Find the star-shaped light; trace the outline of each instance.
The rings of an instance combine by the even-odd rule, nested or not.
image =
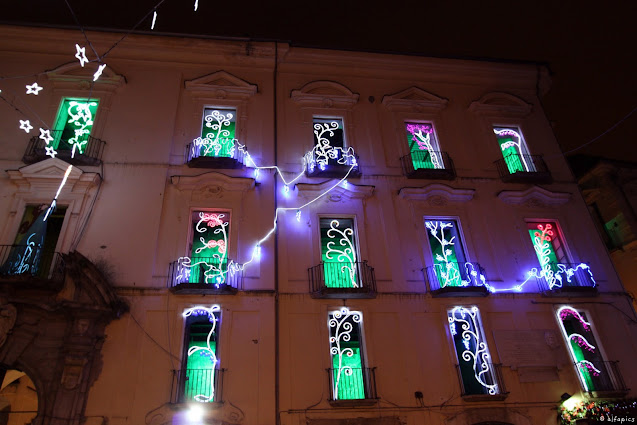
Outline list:
[[[38,95],[38,92],[43,89],[43,88],[38,85],[37,82],[36,82],[31,85],[26,85],[27,90],[26,94],[33,94]]]
[[[94,78],[93,81],[97,81],[97,80],[102,74],[102,73],[106,66],[106,64],[102,64],[101,66],[100,64],[97,70],[94,74]]]
[[[82,66],[83,68],[85,64],[89,62],[86,56],[85,51],[85,47],[81,47],[77,44],[76,43],[76,48],[77,52],[75,56],[80,62],[81,67]]]
[[[19,120],[20,122],[20,129],[24,130],[27,133],[29,133],[31,129],[33,129],[34,128],[30,125],[30,121],[28,120]]]
[[[54,159],[57,153],[57,152],[53,147],[49,146],[45,147],[46,155],[50,156]]]
[[[44,129],[40,128],[40,133],[41,133],[39,137],[40,139],[44,140],[47,145],[53,140],[53,137],[51,137],[50,132],[48,129]]]

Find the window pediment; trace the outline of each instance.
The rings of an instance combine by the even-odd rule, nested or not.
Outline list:
[[[571,193],[563,192],[553,192],[534,185],[533,187],[523,191],[502,191],[497,195],[499,199],[505,203],[513,205],[523,205],[539,207],[562,205],[568,202],[571,197]]]
[[[335,187],[325,196],[326,200],[337,201],[344,199],[366,199],[372,196],[374,191],[375,187],[370,185],[357,185],[347,182],[341,182]],[[296,184],[296,187],[300,196],[308,199],[314,199],[327,191],[334,186],[334,180],[329,180],[320,184],[312,184],[302,183]]]
[[[392,111],[414,112],[438,112],[445,108],[448,103],[448,99],[442,98],[415,86],[414,86],[392,95],[387,95],[383,97],[382,104]]]
[[[404,187],[399,190],[399,196],[404,199],[410,200],[433,201],[439,201],[443,204],[447,202],[466,202],[472,199],[476,190],[470,189],[458,189],[442,184],[432,184],[422,187]]]
[[[16,170],[7,170],[10,180],[18,187],[20,191],[46,192],[50,192],[52,198],[60,184],[69,165],[69,164],[57,158],[52,158],[29,165]],[[73,193],[84,193],[99,181],[99,174],[84,172],[77,167],[73,167],[66,181],[65,187],[70,187]]]
[[[106,94],[111,94],[120,87],[126,84],[126,78],[122,75],[118,74],[107,65],[103,70],[101,75],[96,82],[93,81],[94,75],[100,64],[95,62],[89,62],[83,68],[76,62],[72,62],[61,66],[46,74],[48,80],[52,82],[54,90],[65,93],[78,90],[85,91],[91,90],[95,95]]]
[[[191,80],[185,82],[185,89],[195,98],[214,99],[247,100],[258,92],[258,86],[250,83],[227,72],[223,71],[219,71]]]
[[[353,92],[345,86],[339,83],[331,81],[315,81],[307,84],[300,89],[291,91],[291,98],[303,107],[318,108],[350,109],[358,102],[359,94]]]
[[[512,117],[521,118],[526,116],[532,111],[532,105],[518,97],[507,93],[499,92],[492,92],[484,95],[478,100],[471,103],[469,106],[470,111],[479,115],[502,117]]]
[[[191,190],[195,191],[202,190],[210,190],[216,188],[223,191],[246,191],[254,188],[255,184],[255,179],[242,177],[233,177],[217,172],[209,172],[194,176],[176,175],[170,177],[171,184],[175,185],[178,190]]]

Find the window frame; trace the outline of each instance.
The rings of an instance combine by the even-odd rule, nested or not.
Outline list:
[[[446,165],[442,157],[442,151],[440,147],[440,142],[437,129],[436,123],[434,119],[414,119],[404,118],[402,122],[403,137],[403,141],[402,145],[404,146],[404,139],[409,137],[407,127],[408,124],[427,124],[431,126],[434,137],[434,141],[435,145],[432,144],[433,151],[439,153],[439,160],[442,164],[441,168],[430,168],[437,170],[444,170],[449,168],[444,165]],[[408,143],[407,145],[406,154],[411,156],[412,152]],[[429,169],[427,168],[416,168],[416,166],[413,162],[413,156],[411,159],[414,170],[421,169]]]
[[[346,219],[352,221],[353,231],[353,236],[355,243],[355,250],[356,260],[353,262],[358,265],[363,262],[361,259],[360,248],[361,242],[359,238],[358,225],[356,218],[356,215],[336,214],[319,214],[317,217],[318,239],[320,262],[325,263],[323,260],[324,252],[323,254],[322,233],[321,220],[341,220]],[[357,274],[357,278],[358,287],[346,288],[344,287],[340,289],[358,289],[362,288],[362,278],[359,267],[355,266]],[[341,287],[333,287],[337,289]]]
[[[234,123],[234,134],[232,138],[233,144],[230,155],[219,155],[213,152],[211,155],[202,154],[200,153],[194,157],[226,158],[236,158],[237,154],[236,150],[239,148],[235,145],[240,141],[238,135],[241,130],[240,127],[240,118],[237,105],[211,105],[205,104],[202,106],[201,119],[201,128],[198,136],[193,139],[193,143],[197,140],[203,140],[204,131],[206,123],[205,119],[207,115],[205,114],[209,110],[219,110],[226,111],[225,114],[232,112],[233,114],[231,122]],[[221,147],[219,151],[224,150]],[[204,146],[200,145],[200,149]],[[220,131],[223,131],[223,127]]]
[[[520,136],[520,147],[518,155],[527,155],[530,159],[531,155],[528,144],[524,135],[526,133],[522,130],[522,126],[518,123],[510,124],[512,123],[502,124],[495,121],[491,123],[491,131],[495,139],[496,145],[498,148],[500,158],[505,160],[507,167],[507,171],[512,175],[518,173],[533,173],[538,172],[532,160],[530,164],[526,164],[528,169],[511,172],[505,156],[500,144],[496,130],[496,128],[516,131]]]

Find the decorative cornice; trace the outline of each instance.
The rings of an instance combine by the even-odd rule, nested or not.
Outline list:
[[[447,202],[466,202],[472,200],[475,192],[475,189],[458,189],[442,184],[435,183],[424,187],[405,187],[400,189],[398,193],[401,198],[409,200],[438,201],[437,204],[443,204]]]
[[[223,71],[218,71],[213,73],[185,82],[185,88],[193,97],[203,99],[247,100],[258,92],[258,86],[250,83],[227,72]]]
[[[521,205],[526,204],[527,206],[534,207],[553,206],[562,205],[568,202],[572,195],[571,193],[563,192],[553,192],[534,185],[533,187],[523,191],[502,191],[497,195],[500,200],[508,204],[517,205]]]
[[[343,198],[348,200],[353,199],[366,199],[372,196],[375,188],[375,186],[369,185],[357,185],[343,181],[331,190],[325,196],[326,200],[339,201],[343,199]],[[314,199],[325,193],[334,186],[335,182],[332,179],[319,184],[313,184],[301,183],[294,185],[298,191],[299,196],[309,199]]]
[[[479,100],[472,102],[469,106],[469,111],[483,116],[506,117],[522,118],[528,115],[532,109],[532,105],[528,103],[516,96],[507,93],[499,92],[493,92],[483,95]]]
[[[351,109],[358,101],[359,95],[353,92],[343,85],[332,81],[315,81],[307,84],[300,89],[291,91],[291,99],[298,103],[303,107],[320,108]]]
[[[57,158],[51,158],[21,168],[17,170],[6,170],[11,182],[18,186],[20,192],[25,192],[30,190],[36,192],[41,190],[55,193],[61,182],[69,164]],[[99,174],[95,173],[84,172],[77,167],[73,167],[70,172],[66,182],[65,187],[70,188],[72,193],[83,193],[98,182],[100,178]]]
[[[381,103],[390,110],[397,111],[407,111],[438,113],[447,106],[448,100],[437,96],[415,86],[411,87],[393,95],[385,95]]]
[[[126,84],[126,78],[122,75],[117,74],[107,65],[97,81],[93,81],[94,75],[100,65],[96,62],[90,62],[82,68],[76,61],[59,66],[46,74],[47,79],[53,83],[54,90],[62,92],[67,92],[73,90],[89,90],[94,94],[106,93],[111,94],[120,87]]]
[[[251,178],[229,176],[219,172],[208,172],[196,176],[176,175],[170,177],[171,184],[175,185],[178,190],[193,190],[208,187],[217,187],[221,188],[225,191],[246,191],[255,187],[255,179]]]

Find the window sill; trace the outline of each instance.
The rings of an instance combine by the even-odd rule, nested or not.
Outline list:
[[[222,285],[218,288],[211,284],[197,283],[182,283],[171,287],[170,290],[172,293],[180,295],[203,294],[230,295],[235,295],[238,291],[238,289],[228,285]]]
[[[504,393],[500,394],[490,395],[486,394],[468,395],[462,395],[462,399],[467,402],[481,402],[500,401],[504,400],[508,397],[508,393]]]
[[[452,287],[446,287],[431,291],[432,297],[475,297],[480,296],[484,297],[489,295],[488,289],[484,286],[469,286],[465,287],[456,286]]]
[[[348,408],[357,407],[366,407],[375,405],[378,403],[378,399],[356,399],[354,400],[329,400],[329,404],[333,407],[350,407]]]
[[[376,298],[377,292],[368,287],[358,288],[334,288],[324,287],[317,291],[309,293],[312,298],[337,299],[369,299]]]
[[[406,177],[410,179],[420,179],[443,180],[451,180],[455,179],[456,175],[454,169],[434,169],[420,168],[422,169],[417,169],[409,173],[406,173]]]
[[[501,176],[501,180],[506,183],[526,183],[543,184],[547,184],[552,182],[552,177],[550,172],[516,172],[516,173],[504,175]]]
[[[558,289],[546,290],[542,292],[542,295],[548,297],[560,297],[564,296],[573,297],[585,297],[598,296],[599,294],[597,287],[585,286],[575,286],[567,287],[569,286]]]
[[[612,390],[594,391],[586,392],[587,397],[593,399],[605,399],[620,398],[624,398],[629,392],[628,388],[624,390]]]

